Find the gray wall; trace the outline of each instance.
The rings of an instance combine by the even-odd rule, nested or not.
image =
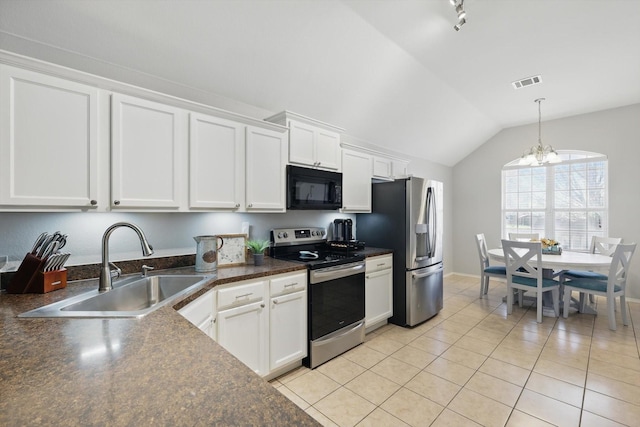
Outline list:
[[[543,143],[550,144],[557,149],[573,149],[597,152],[607,155],[609,160],[609,236],[621,237],[627,242],[640,242],[640,167],[638,163],[640,156],[640,103],[629,106],[561,119],[541,123]],[[473,234],[484,233],[489,247],[497,247],[501,238],[501,170],[503,165],[519,157],[523,151],[537,141],[537,123],[503,130],[459,163],[453,169],[453,244],[455,251],[453,271],[462,273],[479,275],[479,265],[477,252],[473,239]],[[628,292],[631,297],[640,299],[640,254],[636,254],[632,263]]]

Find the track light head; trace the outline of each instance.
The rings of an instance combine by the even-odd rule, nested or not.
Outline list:
[[[465,18],[462,18],[453,28],[457,31],[459,31],[461,28],[466,22]]]

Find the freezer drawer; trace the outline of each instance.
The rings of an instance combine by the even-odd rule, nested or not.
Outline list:
[[[407,271],[406,276],[407,292],[406,311],[407,315],[406,322],[408,326],[414,326],[436,315],[443,308],[443,264],[439,264],[418,270]]]

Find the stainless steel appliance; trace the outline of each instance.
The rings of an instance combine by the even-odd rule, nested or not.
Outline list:
[[[270,251],[271,257],[304,263],[308,269],[308,334],[309,340],[308,357],[303,361],[305,365],[314,368],[348,350],[364,342],[365,292],[365,270],[364,255],[355,251],[351,245],[334,246],[326,242],[326,232],[325,228],[308,227],[289,229],[275,229],[271,231],[272,246]]]
[[[403,326],[413,326],[435,316],[443,308],[443,186],[440,182],[414,177],[372,185],[372,214],[357,214],[357,236],[371,246],[394,249],[393,283],[393,315],[389,322]]]
[[[342,174],[334,172],[288,165],[287,168],[287,209],[294,210],[336,210],[342,207]]]

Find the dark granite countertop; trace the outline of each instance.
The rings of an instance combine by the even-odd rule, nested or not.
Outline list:
[[[69,283],[67,288],[46,294],[0,294],[0,323],[2,334],[0,341],[0,426],[48,425],[83,426],[97,425],[138,426],[152,425],[193,426],[217,425],[272,426],[279,425],[318,426],[316,421],[184,318],[172,307],[163,307],[140,319],[17,319],[17,314],[96,288],[96,279]],[[217,277],[185,300],[189,301],[213,287],[224,283],[305,269],[302,265],[266,258],[263,267],[249,266],[218,268]],[[181,274],[196,273],[192,267],[161,271]]]

